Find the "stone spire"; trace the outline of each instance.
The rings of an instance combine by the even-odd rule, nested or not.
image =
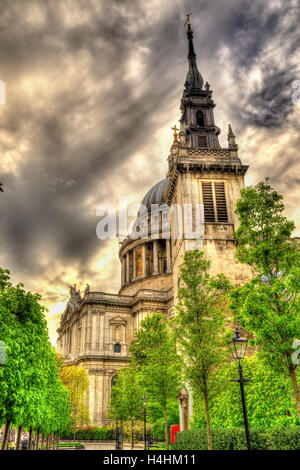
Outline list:
[[[203,86],[203,79],[197,67],[196,59],[196,55],[194,50],[193,39],[193,32],[191,28],[189,14],[186,21],[187,27],[188,51],[189,69],[187,75],[185,85],[187,90],[193,90],[191,89],[201,90]]]
[[[181,111],[179,140],[181,144],[189,147],[210,149],[217,148],[221,148],[217,138],[221,130],[214,124],[214,118],[213,109],[215,105],[212,98],[212,91],[207,81],[204,87],[204,80],[197,68],[196,57],[193,41],[193,33],[190,22],[190,14],[188,14],[185,26],[187,26],[188,52],[188,59],[189,67],[185,83],[180,107]]]
[[[228,148],[233,149],[238,149],[238,145],[237,145],[235,140],[235,136],[233,132],[230,123],[228,126],[228,134],[227,138],[228,142]]]

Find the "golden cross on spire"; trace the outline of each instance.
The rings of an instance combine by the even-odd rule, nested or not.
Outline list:
[[[174,138],[173,143],[177,143],[178,141],[178,136],[177,132],[179,129],[178,130],[176,125],[175,125],[171,128],[174,132],[173,136]]]
[[[187,14],[186,20],[184,26],[185,27],[190,24],[190,16],[193,14],[191,12]]]

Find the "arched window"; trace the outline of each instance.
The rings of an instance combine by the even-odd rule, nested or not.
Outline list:
[[[204,115],[202,111],[200,110],[198,110],[196,114],[196,120],[197,126],[202,127],[206,126],[205,125],[204,119]]]
[[[117,375],[114,375],[111,380],[111,385],[112,387],[116,385],[117,377]]]
[[[114,352],[116,353],[120,353],[121,351],[121,345],[120,343],[116,343],[115,345],[114,343]]]

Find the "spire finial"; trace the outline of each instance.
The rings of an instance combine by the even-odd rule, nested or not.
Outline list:
[[[191,12],[187,14],[186,20],[184,26],[184,27],[188,26],[188,29],[191,29],[190,21],[190,17],[192,14]]]
[[[173,137],[173,144],[178,143],[178,136],[177,132],[179,129],[178,130],[176,125],[175,125],[171,128],[174,132]]]
[[[197,68],[196,55],[194,50],[193,39],[193,31],[190,22],[190,18],[192,13],[188,13],[186,19],[184,27],[188,26],[187,27],[188,50],[189,70],[187,76],[185,85],[187,89],[192,89],[201,90],[203,86],[203,79],[200,73]]]

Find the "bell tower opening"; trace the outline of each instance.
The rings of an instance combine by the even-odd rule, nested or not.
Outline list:
[[[203,111],[199,110],[196,113],[196,122],[198,127],[205,127],[205,124],[204,115]]]

